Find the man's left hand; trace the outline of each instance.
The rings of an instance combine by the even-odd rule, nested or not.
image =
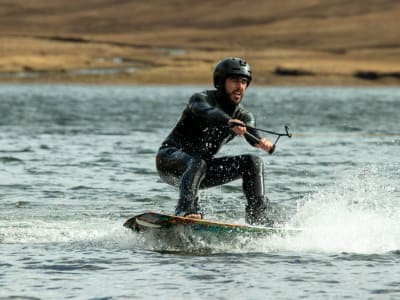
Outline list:
[[[261,149],[267,152],[269,152],[273,147],[274,146],[273,143],[264,137],[262,138],[261,138],[259,143],[255,145],[256,147]]]

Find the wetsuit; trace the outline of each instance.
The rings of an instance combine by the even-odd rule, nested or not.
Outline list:
[[[222,145],[233,139],[235,135],[228,125],[229,119],[239,119],[247,125],[254,127],[255,123],[254,116],[240,105],[236,105],[226,100],[216,89],[194,94],[184,110],[178,123],[161,145],[156,158],[157,169],[161,178],[166,182],[172,185],[178,185],[180,193],[175,213],[182,216],[193,213],[198,213],[199,209],[198,202],[198,189],[221,185],[242,177],[243,183],[243,191],[247,200],[246,213],[246,221],[251,224],[264,223],[267,209],[264,199],[264,185],[263,162],[259,157],[252,155],[244,155],[213,158]],[[248,128],[249,132],[256,137],[260,137],[256,130]],[[247,141],[252,145],[257,142],[246,136]]]

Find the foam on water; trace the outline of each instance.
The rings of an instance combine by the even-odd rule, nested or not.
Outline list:
[[[131,238],[132,236],[128,229],[123,228],[121,222],[104,219],[78,220],[68,220],[60,221],[48,220],[44,221],[36,219],[20,221],[8,221],[0,223],[0,241],[4,244],[41,244],[45,243],[52,244],[61,244],[65,243],[86,246],[91,245],[96,247],[105,248],[123,247],[128,248],[132,246],[129,242],[132,242]]]
[[[394,186],[388,185],[389,180],[385,175],[385,170],[369,166],[357,173],[346,176],[330,190],[324,189],[302,200],[295,215],[287,225],[305,229],[302,233],[288,239],[272,241],[276,246],[298,251],[347,252],[362,253],[384,253],[400,249],[400,209],[397,203],[399,192]]]

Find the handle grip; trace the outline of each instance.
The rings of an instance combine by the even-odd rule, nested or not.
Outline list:
[[[276,146],[276,144],[273,144],[273,146],[269,152],[267,153],[272,154],[273,154],[275,150]]]
[[[252,142],[256,144],[258,144],[260,141],[260,139],[247,131],[244,133],[246,137],[248,137],[251,141]]]
[[[246,135],[251,141],[252,142],[256,144],[258,144],[260,142],[260,138],[257,137],[250,133],[246,131],[245,133],[245,137]],[[276,142],[271,149],[272,150],[268,151],[269,154],[273,154],[275,150],[276,146]]]

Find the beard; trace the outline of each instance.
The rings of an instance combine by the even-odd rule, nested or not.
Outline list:
[[[239,90],[236,90],[229,93],[226,93],[227,97],[232,104],[238,105],[242,101],[243,95]]]

